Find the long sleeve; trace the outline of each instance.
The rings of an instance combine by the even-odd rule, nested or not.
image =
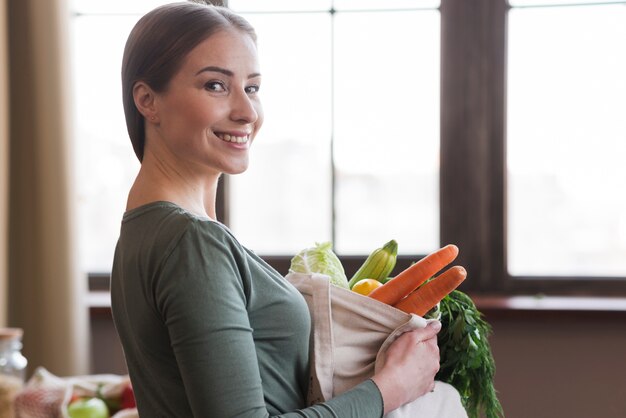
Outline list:
[[[370,380],[325,403],[305,408],[304,401],[308,386],[310,317],[304,299],[284,278],[239,243],[225,227],[214,222],[159,211],[163,219],[147,219],[137,216],[123,232],[117,249],[112,288],[114,316],[123,345],[141,416],[220,417],[318,417],[365,418],[382,416],[382,398],[375,384]],[[136,223],[138,219],[149,225],[149,229]]]

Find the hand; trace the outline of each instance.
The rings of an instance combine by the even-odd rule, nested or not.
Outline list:
[[[386,360],[381,369],[372,379],[378,387],[382,395],[385,407],[384,414],[412,401],[434,389],[434,378],[439,369],[439,349],[437,343],[437,334],[441,327],[441,323],[433,321],[424,328],[405,333],[392,343],[386,354]]]

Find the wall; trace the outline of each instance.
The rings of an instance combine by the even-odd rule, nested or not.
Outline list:
[[[487,318],[494,332],[490,341],[496,364],[496,386],[507,418],[626,418],[626,312],[586,313],[563,312],[557,313],[523,311],[509,314],[494,313]]]

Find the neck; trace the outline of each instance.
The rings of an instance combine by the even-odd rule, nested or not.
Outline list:
[[[130,190],[127,205],[127,210],[155,201],[167,201],[177,204],[189,212],[216,220],[216,198],[218,182],[220,173],[196,173],[188,167],[177,167],[157,158],[152,154],[145,154],[139,173]]]

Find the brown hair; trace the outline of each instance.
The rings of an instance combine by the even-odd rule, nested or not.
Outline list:
[[[218,31],[229,28],[233,28],[248,34],[256,43],[256,35],[254,29],[245,19],[224,7],[187,2],[180,2],[158,7],[141,18],[132,30],[126,43],[122,63],[122,95],[127,128],[135,154],[142,162],[145,139],[145,124],[143,115],[136,108],[133,95],[134,84],[142,80],[156,92],[162,92],[166,90],[169,82],[178,70],[187,54],[199,44]]]

